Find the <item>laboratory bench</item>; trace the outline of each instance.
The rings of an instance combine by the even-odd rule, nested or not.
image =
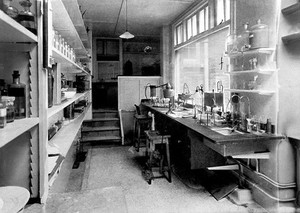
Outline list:
[[[178,113],[167,113],[169,109],[162,107],[156,107],[147,103],[142,103],[143,107],[154,114],[155,128],[163,134],[171,134],[170,151],[172,167],[185,167],[192,171],[195,170],[226,166],[229,162],[237,162],[241,167],[242,176],[244,185],[251,189],[255,201],[267,209],[290,207],[294,206],[296,194],[295,172],[294,151],[292,146],[286,138],[282,135],[259,133],[261,134],[235,132],[226,134],[218,130],[225,129],[220,127],[211,127],[200,123],[198,119],[194,119],[191,112],[186,114]]]

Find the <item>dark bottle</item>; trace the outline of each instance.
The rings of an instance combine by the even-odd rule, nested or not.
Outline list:
[[[20,4],[24,9],[24,10],[19,12],[18,19],[21,25],[22,25],[33,33],[36,34],[37,32],[35,21],[35,16],[30,10],[30,8],[32,4],[30,1],[31,0],[22,0],[21,2],[20,0]]]
[[[53,85],[54,83],[53,70],[49,69],[48,72],[48,108],[51,108],[53,105]]]
[[[10,86],[8,90],[8,95],[10,96],[14,96],[15,98],[14,104],[15,110],[15,118],[18,119],[25,118],[26,116],[26,85],[20,82],[20,76],[19,71],[14,71],[12,77],[13,75],[13,82]]]

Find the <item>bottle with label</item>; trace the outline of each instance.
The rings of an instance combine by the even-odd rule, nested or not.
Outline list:
[[[6,109],[6,105],[5,101],[0,101],[0,128],[4,128],[6,125],[6,111],[7,113]]]
[[[14,104],[15,110],[15,118],[18,119],[25,118],[26,116],[26,85],[20,82],[20,76],[19,71],[15,70],[13,73],[13,82],[10,86],[8,90],[8,95],[10,96],[14,96],[15,98]]]

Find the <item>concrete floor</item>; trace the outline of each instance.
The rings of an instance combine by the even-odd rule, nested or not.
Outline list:
[[[24,211],[26,213],[72,213],[78,212],[121,213],[160,213],[212,213],[216,212],[233,213],[262,213],[266,211],[255,204],[251,204],[247,206],[239,206],[233,203],[227,198],[217,201],[202,186],[195,189],[189,188],[173,175],[172,184],[165,179],[157,179],[153,180],[151,186],[144,180],[141,174],[142,165],[141,156],[128,146],[112,147],[108,148],[102,147],[93,147],[89,149],[86,160],[76,169],[72,169],[74,157],[72,151],[68,156],[64,162],[60,174],[52,186],[49,195],[46,205],[37,204],[27,205]]]

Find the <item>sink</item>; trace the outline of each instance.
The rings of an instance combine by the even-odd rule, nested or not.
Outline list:
[[[246,133],[236,130],[232,131],[232,128],[226,127],[220,128],[222,127],[215,127],[210,129],[212,130],[223,135],[235,135],[244,134]]]

